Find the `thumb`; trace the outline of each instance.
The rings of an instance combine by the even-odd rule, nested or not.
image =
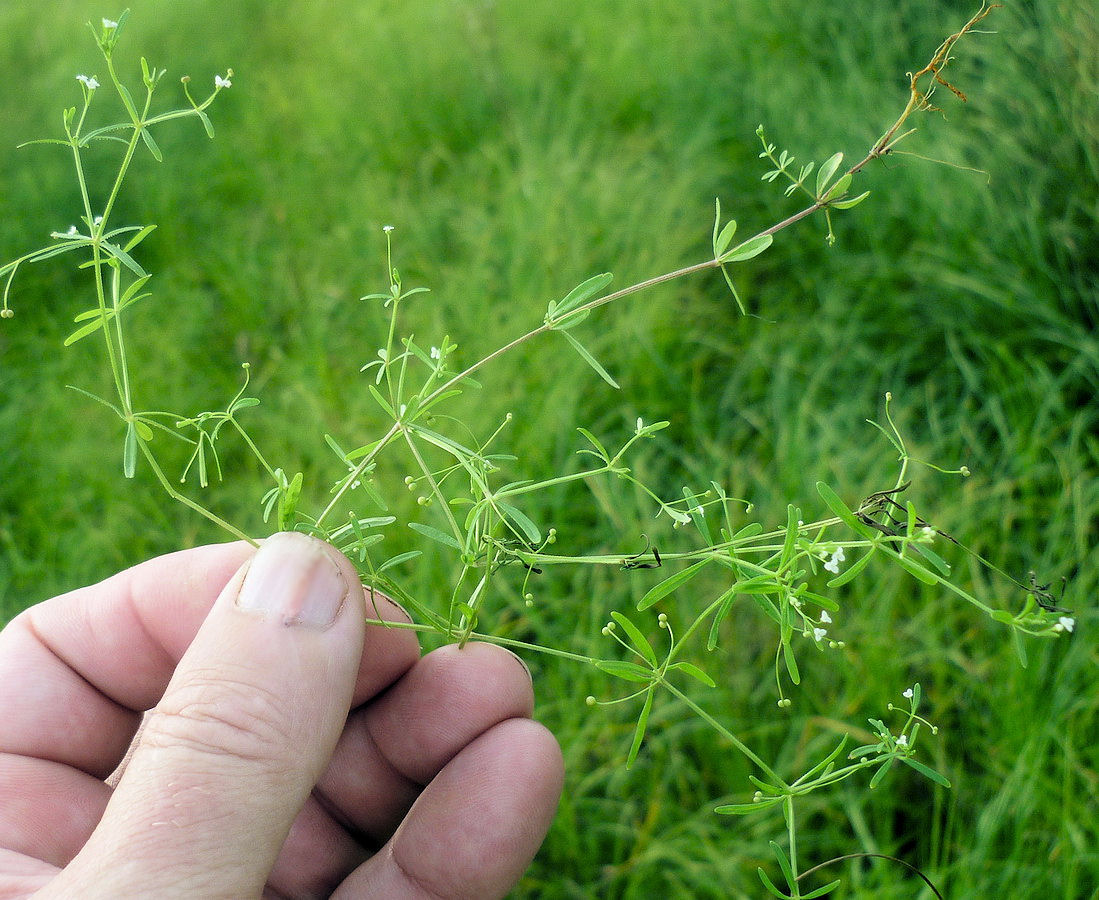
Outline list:
[[[160,703],[150,715],[129,764],[88,843],[52,886],[63,897],[259,897],[292,823],[328,763],[348,713],[364,640],[364,602],[352,564],[330,546],[295,532],[270,537],[225,587],[178,665]]]

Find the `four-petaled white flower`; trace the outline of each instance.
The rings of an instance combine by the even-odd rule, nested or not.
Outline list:
[[[102,24],[103,28],[109,30],[118,28],[118,22],[106,18],[102,18]]]
[[[1075,624],[1074,618],[1065,616],[1059,617],[1058,624],[1064,631],[1073,632]]]
[[[820,622],[823,624],[828,624],[832,623],[832,619],[827,611],[822,611],[820,615]]]
[[[382,231],[387,234],[391,233],[394,229],[394,225],[384,225]]]
[[[436,360],[441,359],[441,352],[439,347],[432,346],[430,350],[430,358]]]
[[[845,553],[843,547],[838,547],[831,555],[830,559],[824,563],[824,568],[829,571],[835,574],[839,574],[839,564],[845,560]]]
[[[823,628],[817,627],[813,629],[813,635],[815,640],[819,642],[821,640],[827,635],[827,630]]]
[[[913,688],[907,688],[901,695],[908,699],[912,699],[914,695],[914,691]]]
[[[224,77],[220,75],[216,75],[214,80],[215,82],[215,87],[219,89],[224,88],[229,88],[233,85],[229,77]]]
[[[89,76],[81,74],[76,76],[76,79],[82,83],[89,91],[93,91],[101,85],[94,76]]]
[[[903,748],[908,746],[908,737],[906,734],[902,734],[896,738],[896,742],[897,746]]]

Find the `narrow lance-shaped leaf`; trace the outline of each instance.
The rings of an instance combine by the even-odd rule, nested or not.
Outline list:
[[[551,303],[546,318],[547,324],[556,324],[569,313],[582,305],[599,292],[611,282],[613,278],[612,273],[602,273],[586,280],[571,291],[560,301]]]
[[[540,531],[534,522],[524,513],[514,506],[498,499],[494,502],[519,528],[530,543],[536,545],[540,543],[542,539]]]
[[[790,676],[792,683],[796,685],[800,685],[800,674],[794,653],[788,640],[782,642],[782,653],[785,665]]]
[[[774,240],[772,234],[759,234],[734,248],[721,257],[721,263],[728,263],[745,261],[759,255],[771,246]]]
[[[136,470],[137,442],[138,440],[135,424],[131,421],[127,423],[124,444],[123,467],[125,478],[133,478]]]
[[[692,579],[706,566],[713,560],[705,558],[678,572],[659,583],[652,588],[642,597],[637,606],[638,610],[647,609]]]
[[[428,525],[416,522],[409,522],[408,527],[420,534],[434,541],[457,550],[461,550],[461,546],[456,538],[452,535]]]
[[[951,787],[949,780],[935,770],[924,764],[914,759],[904,756],[899,756],[899,760],[921,774],[940,785],[947,788]]]
[[[817,174],[816,187],[816,197],[822,198],[826,188],[842,162],[844,156],[842,152],[837,152],[820,166]]]
[[[627,634],[632,644],[651,665],[656,666],[658,661],[655,651],[645,636],[640,630],[630,619],[620,612],[612,611],[611,617]]]
[[[559,332],[565,337],[579,354],[596,372],[607,384],[616,389],[620,389],[620,387],[614,379],[592,355],[576,338],[566,331]]]
[[[636,726],[633,739],[626,763],[628,769],[636,759],[644,737],[652,707],[655,690],[655,684],[648,689],[643,707]]]

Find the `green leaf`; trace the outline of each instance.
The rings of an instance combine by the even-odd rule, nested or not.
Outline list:
[[[890,757],[880,766],[871,779],[869,786],[872,790],[880,783],[891,768],[896,758],[897,757]]]
[[[725,266],[723,264],[720,268],[723,275],[741,314],[746,316],[746,309]]]
[[[627,768],[631,767],[637,757],[647,726],[652,707],[655,690],[655,684],[647,691],[644,704],[636,726],[633,739],[626,763]]]
[[[651,670],[634,663],[615,660],[593,660],[593,664],[603,672],[632,682],[643,683],[651,682],[653,677]]]
[[[788,640],[781,643],[784,662],[791,679],[792,683],[796,685],[800,684],[800,675],[795,656]]]
[[[823,198],[825,190],[842,162],[844,154],[841,152],[837,152],[820,166],[817,174],[816,187],[816,194],[817,198]]]
[[[717,224],[715,221],[715,232],[713,242],[713,247],[715,258],[721,258],[729,247],[736,231],[737,225],[736,220],[730,220],[718,233],[717,229]]]
[[[832,588],[837,587],[847,583],[859,575],[868,565],[872,557],[875,548],[871,546],[866,553],[859,558],[850,566],[836,577],[827,582],[827,587]]]
[[[414,550],[398,554],[388,559],[379,566],[376,571],[379,574],[389,569],[397,566],[407,561],[417,558],[422,555],[422,551]]]
[[[782,892],[774,885],[761,867],[757,867],[757,874],[764,886],[772,896],[780,898],[783,900],[789,900],[788,895]]]
[[[101,243],[101,247],[106,251],[108,255],[116,259],[132,272],[139,277],[145,277],[149,274],[121,247],[104,239]]]
[[[553,316],[547,315],[547,320],[554,321],[562,319],[570,312],[583,304],[608,285],[613,279],[612,273],[602,273],[588,279],[576,287],[560,301],[553,305]]]
[[[390,418],[396,419],[397,417],[393,408],[377,389],[373,384],[367,384],[368,390],[374,399]]]
[[[157,228],[157,225],[152,224],[140,228],[137,232],[127,243],[124,248],[127,252],[131,251],[137,246]]]
[[[912,758],[905,756],[899,756],[899,760],[921,774],[940,785],[947,788],[951,787],[949,780],[935,770],[924,764]]]
[[[760,234],[753,237],[729,251],[721,259],[722,263],[740,262],[753,258],[766,250],[773,242],[773,234]]]
[[[692,579],[706,566],[712,561],[709,557],[697,562],[667,578],[653,587],[642,597],[637,606],[638,610],[647,609]]]
[[[498,499],[494,503],[508,515],[521,530],[529,542],[534,545],[541,543],[542,537],[540,531],[534,522],[522,511],[512,505]]]
[[[71,385],[67,385],[68,389],[73,390],[109,408],[121,419],[125,419],[124,415],[118,407],[103,398],[89,392],[81,388]]]
[[[477,452],[442,434],[417,424],[409,427],[413,433],[449,453],[461,461],[466,462],[470,459],[474,459],[480,457]]]
[[[196,113],[200,119],[209,138],[214,139],[214,128],[211,121],[206,113],[202,110],[196,109]]]
[[[716,807],[713,811],[718,814],[731,815],[746,815],[755,813],[769,808],[782,801],[781,797],[774,798],[764,798],[757,802],[737,804],[727,804]]]
[[[791,887],[795,886],[796,882],[791,864],[787,856],[781,846],[776,842],[772,840],[769,844],[778,861],[780,869]]]
[[[951,573],[951,566],[936,553],[927,546],[921,544],[909,543],[908,549],[923,557],[945,577],[949,577]]]
[[[846,173],[837,180],[828,190],[823,200],[829,203],[835,198],[843,196],[852,181],[852,174]]]
[[[105,321],[109,320],[114,315],[109,311],[105,314],[98,310],[88,311],[99,317],[94,320],[82,326],[71,333],[63,342],[63,346],[68,347],[102,327]],[[81,315],[87,317],[86,313]]]
[[[582,427],[577,427],[577,431],[581,433],[596,449],[601,458],[609,462],[610,457],[607,451],[600,441],[589,431]]]
[[[842,883],[842,879],[836,879],[836,880],[820,888],[814,890],[808,893],[801,894],[801,900],[812,900],[815,898],[822,897],[836,889]]]
[[[1028,668],[1028,663],[1026,647],[1021,632],[1016,628],[1012,626],[1012,640],[1013,646],[1022,668]]]
[[[280,532],[288,530],[294,525],[294,518],[303,482],[303,473],[298,471],[284,490],[280,492],[278,500],[278,523]]]
[[[727,616],[738,592],[738,588],[736,584],[720,596],[707,641],[707,650],[711,651],[717,646],[720,626],[722,622]]]
[[[850,209],[858,205],[862,202],[870,195],[871,191],[866,191],[861,194],[853,198],[843,200],[833,201],[829,204],[833,209],[844,210]]]
[[[630,641],[646,660],[654,667],[658,664],[657,656],[651,644],[640,630],[630,619],[620,612],[612,611],[611,618],[622,627],[629,637]]]
[[[687,510],[696,528],[707,545],[712,545],[714,543],[708,521],[705,516],[704,512],[695,512],[696,509],[701,507],[700,499],[689,487],[683,486],[683,495],[686,502]]]
[[[693,664],[686,662],[679,662],[670,666],[668,670],[680,670],[706,685],[712,688],[716,687],[716,682],[705,672]]]
[[[457,539],[452,535],[428,525],[416,522],[410,522],[407,527],[431,540],[460,551],[462,549]]]
[[[139,115],[131,94],[124,84],[116,81],[116,87],[123,100],[128,110],[135,118]]]
[[[616,389],[620,389],[619,385],[612,377],[581,343],[574,337],[566,331],[559,332],[571,343],[574,348],[581,356],[596,372],[600,377],[612,387]]]
[[[138,441],[135,424],[131,421],[127,423],[124,444],[123,469],[125,478],[132,478],[135,476]]]
[[[798,525],[798,512],[795,506],[788,504],[788,519],[783,548],[781,554],[779,568],[784,569],[793,558],[799,526]]]
[[[893,557],[907,572],[920,581],[929,585],[936,585],[940,583],[941,579],[929,570],[922,566],[888,546],[882,545],[881,549],[887,554]]]

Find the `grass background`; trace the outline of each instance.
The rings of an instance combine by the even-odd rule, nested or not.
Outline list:
[[[851,501],[893,483],[893,452],[863,420],[880,417],[885,390],[916,456],[974,471],[965,481],[918,470],[912,492],[931,521],[1011,573],[1070,579],[1065,599],[1079,622],[1073,639],[1031,644],[1029,669],[1018,667],[1004,630],[954,599],[879,565],[842,590],[837,628],[845,653],[803,654],[804,680],[789,714],[775,710],[771,634],[748,605],[733,612],[722,650],[701,661],[720,683],[699,699],[783,773],[798,771],[850,723],[858,726],[918,678],[941,735],[924,743],[923,757],[953,780],[951,792],[899,772],[870,795],[861,781],[802,802],[800,854],[806,865],[854,851],[892,852],[925,869],[948,897],[1096,897],[1099,893],[1096,587],[1099,264],[1099,20],[1090,3],[1009,1],[988,23],[997,32],[960,45],[951,76],[971,98],[965,106],[940,90],[944,115],[924,117],[908,148],[988,175],[901,157],[872,166],[862,180],[872,199],[836,219],[838,246],[825,247],[821,221],[801,222],[737,275],[754,317],[740,317],[718,276],[672,284],[605,311],[579,332],[623,385],[613,393],[558,341],[529,345],[484,373],[485,389],[458,411],[482,435],[512,410],[504,445],[519,456],[518,477],[546,477],[576,467],[577,424],[615,440],[640,416],[673,422],[636,468],[668,495],[716,479],[751,502],[764,525],[784,522],[787,502],[823,516],[812,484],[823,478]],[[249,419],[268,456],[315,486],[336,475],[321,433],[364,442],[382,426],[357,370],[384,340],[384,321],[357,296],[385,287],[382,224],[395,224],[396,260],[407,283],[433,288],[410,308],[409,327],[430,344],[448,332],[469,362],[540,320],[546,302],[595,272],[613,270],[620,286],[706,257],[715,195],[749,234],[797,209],[759,178],[755,125],[800,158],[859,157],[904,106],[905,79],[971,11],[969,4],[931,0],[829,3],[620,0],[593,3],[402,0],[213,3],[134,0],[121,69],[134,76],[140,52],[175,77],[236,70],[235,85],[214,107],[214,143],[194,124],[161,130],[164,165],[142,158],[118,216],[161,226],[144,246],[158,295],[132,316],[132,355],[144,397],[183,412],[218,407],[237,389],[240,361],[251,361],[261,405]],[[47,262],[22,274],[0,343],[0,616],[158,553],[224,537],[162,496],[148,476],[124,482],[118,426],[64,384],[106,393],[105,366],[91,341],[61,350],[74,314],[92,302],[87,276]],[[582,669],[533,657],[541,717],[561,738],[570,774],[558,821],[516,897],[759,897],[755,867],[773,865],[767,843],[782,833],[778,814],[727,820],[711,808],[750,793],[746,764],[674,702],[658,702],[639,763],[623,770],[635,708],[587,709],[582,697],[618,690]],[[57,132],[61,107],[78,101],[74,73],[106,75],[84,22],[119,13],[84,0],[4,4],[0,99],[0,255],[11,259],[77,220],[76,190],[62,151],[13,148],[20,141]],[[546,574],[533,611],[500,596],[496,630],[600,656],[612,652],[598,630],[612,609],[628,609],[656,576],[583,571]],[[527,514],[560,530],[562,550],[628,552],[642,532],[673,545],[619,484],[544,496]],[[227,482],[211,490],[216,510],[257,534],[263,482],[246,457],[226,448]],[[844,897],[927,898],[929,891],[884,862],[835,865]],[[985,601],[1015,606],[1021,592],[956,556],[956,578]],[[438,593],[450,568],[429,554],[409,582],[419,595]],[[401,490],[391,490],[398,516],[423,518]],[[695,609],[715,582],[666,608]],[[397,465],[381,474],[399,489]],[[397,530],[393,551],[413,544]]]

